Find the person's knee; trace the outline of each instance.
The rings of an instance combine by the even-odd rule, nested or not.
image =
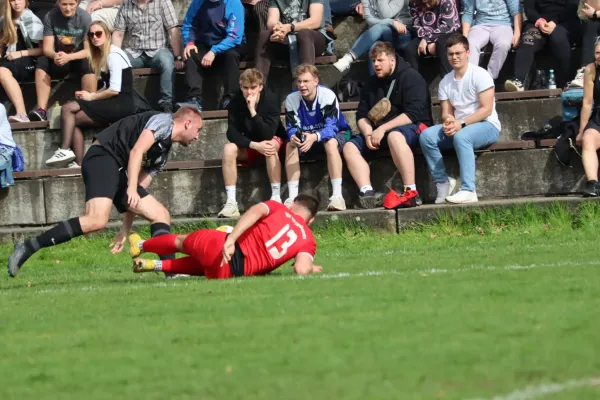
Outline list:
[[[339,145],[336,139],[329,139],[324,145],[327,155],[335,154],[335,153],[339,154]]]
[[[472,143],[471,141],[470,134],[467,132],[463,130],[459,130],[453,137],[453,142],[455,147],[460,147],[465,146],[472,147]]]
[[[157,202],[157,204],[154,208],[153,212],[151,214],[151,222],[154,223],[163,223],[170,224],[170,214],[166,207],[163,205]]]
[[[13,75],[11,71],[7,68],[3,67],[0,67],[0,81],[3,81],[8,78],[13,77]]]
[[[224,147],[223,156],[223,160],[227,162],[231,162],[236,160],[239,152],[237,145],[234,143],[227,143]]]
[[[507,53],[509,52],[512,46],[512,44],[511,37],[505,38],[507,37],[503,37],[500,39],[495,41],[493,45],[493,51],[499,51]]]
[[[589,129],[584,132],[582,140],[582,146],[584,150],[590,149],[595,150],[598,148],[598,144],[600,141],[600,132],[599,132],[595,130]]]
[[[88,216],[88,218],[89,224],[87,228],[90,229],[87,231],[91,232],[98,231],[104,229],[108,223],[109,218],[109,214],[105,214],[101,213],[103,214],[93,214]]]
[[[392,131],[388,133],[387,141],[390,146],[399,145],[406,145],[408,144],[405,136],[399,131]]]
[[[263,30],[265,31],[261,31],[259,35],[259,40],[260,42],[264,42],[269,41],[272,34],[272,32],[268,30]]]
[[[61,109],[61,117],[68,117],[72,116],[81,109],[76,101],[70,101],[62,106]]]
[[[342,153],[344,157],[345,160],[350,161],[354,159],[355,159],[361,155],[359,150],[355,143],[351,142],[349,142],[344,145],[342,149]]]
[[[438,129],[435,127],[430,127],[423,131],[419,136],[419,142],[422,148],[423,147],[424,147],[432,145],[436,143],[436,138],[438,135]]]
[[[159,69],[164,72],[169,72],[175,70],[174,59],[173,54],[169,50],[161,49],[155,56],[154,61]]]

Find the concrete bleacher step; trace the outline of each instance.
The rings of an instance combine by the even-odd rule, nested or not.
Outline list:
[[[543,127],[545,121],[559,115],[561,111],[559,98],[549,96],[556,96],[561,91],[531,91],[520,93],[497,93],[497,110],[503,127],[498,145],[503,142],[511,142],[518,141],[522,133],[529,131],[535,131]],[[175,146],[169,159],[173,161],[198,160],[212,160],[221,159],[224,145],[228,142],[226,137],[227,125],[227,111],[213,111],[203,113],[205,120],[204,128],[197,142],[186,148]],[[13,130],[13,137],[24,153],[25,162],[27,170],[36,170],[45,169],[45,160],[50,158],[59,145],[61,136],[59,131],[53,131],[40,127],[47,126],[40,122],[28,124],[12,124]],[[342,103],[342,109],[354,132],[357,132],[356,125],[355,110],[358,103]],[[90,145],[97,130],[89,129],[85,131],[86,147]],[[434,99],[433,113],[435,120],[439,119],[439,110],[438,101]]]
[[[526,205],[534,205],[539,208],[545,208],[560,204],[573,208],[577,207],[586,202],[598,201],[598,199],[584,198],[580,196],[553,196],[551,197],[528,197],[488,200],[484,200],[474,204],[458,205],[443,204],[439,205],[429,204],[414,208],[404,209],[395,211],[382,209],[364,210],[351,210],[335,213],[324,211],[319,212],[312,227],[325,227],[335,224],[343,223],[360,225],[379,232],[397,233],[417,223],[424,223],[433,221],[441,215],[483,210],[507,208]],[[18,242],[38,234],[49,228],[52,225],[41,225],[26,227],[12,227],[0,228],[0,243]],[[172,226],[177,226],[195,224],[220,226],[225,225],[234,226],[238,218],[191,217],[193,218],[178,217],[172,220]],[[109,221],[107,229],[118,230],[121,226],[121,221]],[[137,218],[134,222],[134,230],[138,227],[148,225],[147,221]]]
[[[511,198],[527,196],[547,196],[578,193],[582,188],[585,181],[583,170],[580,164],[570,168],[561,167],[551,149],[526,149],[522,150],[490,151],[479,153],[477,160],[477,192],[482,199]],[[46,225],[82,214],[84,210],[84,188],[81,177],[21,178],[14,187],[0,193],[0,220],[3,226]],[[225,200],[221,167],[212,165],[190,169],[167,170],[158,175],[149,189],[170,211],[173,217],[214,216],[220,209]],[[264,166],[248,167],[238,170],[238,202],[242,210],[255,203],[270,198],[270,187]],[[302,163],[302,175],[300,190],[313,193],[319,197],[325,208],[330,192],[330,185],[324,160]],[[396,168],[389,156],[373,160],[370,164],[373,186],[378,190],[386,191],[388,187],[402,187]],[[417,187],[423,200],[430,203],[435,197],[435,186],[430,177],[423,156],[417,155],[415,159]],[[350,209],[357,208],[358,190],[347,171],[344,171],[344,196]],[[452,176],[458,176],[458,164],[454,156],[449,155],[446,159],[447,169]],[[287,187],[284,182],[282,198],[287,195]],[[119,217],[113,212],[112,219]]]

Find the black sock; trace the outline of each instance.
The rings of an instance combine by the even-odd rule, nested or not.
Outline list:
[[[83,232],[80,224],[79,217],[59,222],[55,227],[54,227],[46,231],[34,238],[26,241],[25,245],[30,252],[35,252],[42,248],[50,247],[56,245],[66,242],[76,237],[83,235]]]
[[[151,237],[155,237],[171,233],[170,230],[170,225],[165,223],[153,223],[155,224],[151,224]],[[175,259],[176,255],[176,254],[172,253],[174,254],[164,255],[159,255],[160,260],[168,260]]]

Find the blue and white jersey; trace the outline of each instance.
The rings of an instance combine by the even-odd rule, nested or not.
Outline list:
[[[305,133],[316,133],[320,142],[333,138],[341,131],[351,130],[343,114],[340,110],[338,100],[334,92],[325,86],[318,85],[317,90],[317,95],[310,108],[307,105],[300,92],[296,90],[287,96],[285,104],[286,110],[286,127],[288,140],[292,138],[298,130]]]

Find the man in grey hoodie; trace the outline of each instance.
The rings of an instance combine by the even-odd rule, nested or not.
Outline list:
[[[410,30],[412,27],[412,21],[409,13],[408,0],[361,0],[365,20],[369,26],[369,29],[360,35],[350,51],[333,65],[343,74],[348,71],[352,63],[369,50],[376,42],[381,41],[391,42],[397,48],[411,40],[412,36]]]

